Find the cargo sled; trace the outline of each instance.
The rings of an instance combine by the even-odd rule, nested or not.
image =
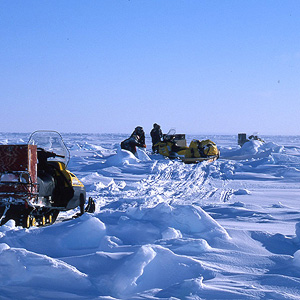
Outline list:
[[[80,211],[76,216],[82,215],[85,211],[94,212],[95,206],[93,199],[89,198],[87,208],[84,207],[86,200],[86,192],[84,186],[75,175],[66,168],[69,158],[69,152],[64,143],[60,134],[54,131],[36,131],[30,137],[28,144],[20,145],[0,145],[0,225],[5,224],[9,220],[14,220],[17,226],[21,226],[26,228],[37,225],[38,226],[48,225],[54,223],[58,215],[62,211],[67,211],[79,207]]]
[[[181,160],[187,164],[192,163],[197,163],[205,161],[211,162],[219,158],[220,153],[215,143],[212,141],[208,139],[206,140],[202,140],[202,141],[194,139],[195,140],[192,140],[189,146],[185,151],[185,155]]]
[[[163,135],[163,141],[156,144],[158,147],[159,154],[160,154],[171,159],[179,159],[185,163],[189,164],[192,163],[198,163],[203,161],[207,161],[211,162],[219,158],[220,153],[215,143],[210,140],[202,140],[204,141],[196,140],[192,140],[188,148],[187,145],[185,134],[175,134],[175,130],[170,130],[168,133]]]

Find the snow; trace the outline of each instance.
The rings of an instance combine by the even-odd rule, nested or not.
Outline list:
[[[146,137],[147,149],[138,151],[137,157],[119,147],[120,142],[127,136],[119,134],[62,134],[71,154],[69,168],[85,184],[87,192],[96,202],[96,211],[92,214],[86,214],[76,219],[66,220],[79,210],[61,213],[56,223],[51,226],[25,229],[18,227],[11,220],[0,228],[0,299],[213,299],[300,299],[300,224],[299,199],[300,155],[300,137],[276,136],[262,137],[267,142],[249,141],[242,147],[237,146],[237,136],[188,136],[188,140],[209,138],[217,144],[221,151],[220,159],[212,163],[186,165],[179,161],[171,161],[158,155],[152,155],[150,137]],[[0,144],[24,143],[30,135],[19,133],[0,133]]]

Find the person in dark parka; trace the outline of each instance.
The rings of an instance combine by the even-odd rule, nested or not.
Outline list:
[[[145,133],[143,129],[143,127],[139,126],[137,126],[132,133],[131,136],[136,135],[134,136],[138,136],[138,142],[144,145],[145,145]]]
[[[152,149],[153,153],[158,153],[158,146],[154,146],[161,141],[163,136],[162,131],[159,124],[154,123],[153,126],[153,128],[150,133],[152,140]]]
[[[127,150],[131,152],[135,155],[137,150],[136,147],[146,148],[146,145],[139,142],[139,136],[137,135],[131,135],[130,137],[121,142],[121,149]]]

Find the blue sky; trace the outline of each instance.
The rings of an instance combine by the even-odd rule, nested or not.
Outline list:
[[[62,132],[130,133],[137,124],[143,126],[146,132],[150,131],[154,122],[160,123],[164,132],[173,126],[179,133],[200,134],[236,134],[240,132],[265,134],[300,134],[300,1],[284,0],[252,0],[246,1],[238,0],[129,0],[34,0],[0,0],[0,90],[1,112],[0,131],[29,132],[39,129],[50,129]]]

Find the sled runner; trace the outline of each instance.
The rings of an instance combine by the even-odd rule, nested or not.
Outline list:
[[[187,164],[198,163],[205,161],[210,162],[212,162],[218,159],[220,157],[217,155],[213,156],[207,157],[206,158],[202,157],[196,158],[181,158],[182,161]]]

